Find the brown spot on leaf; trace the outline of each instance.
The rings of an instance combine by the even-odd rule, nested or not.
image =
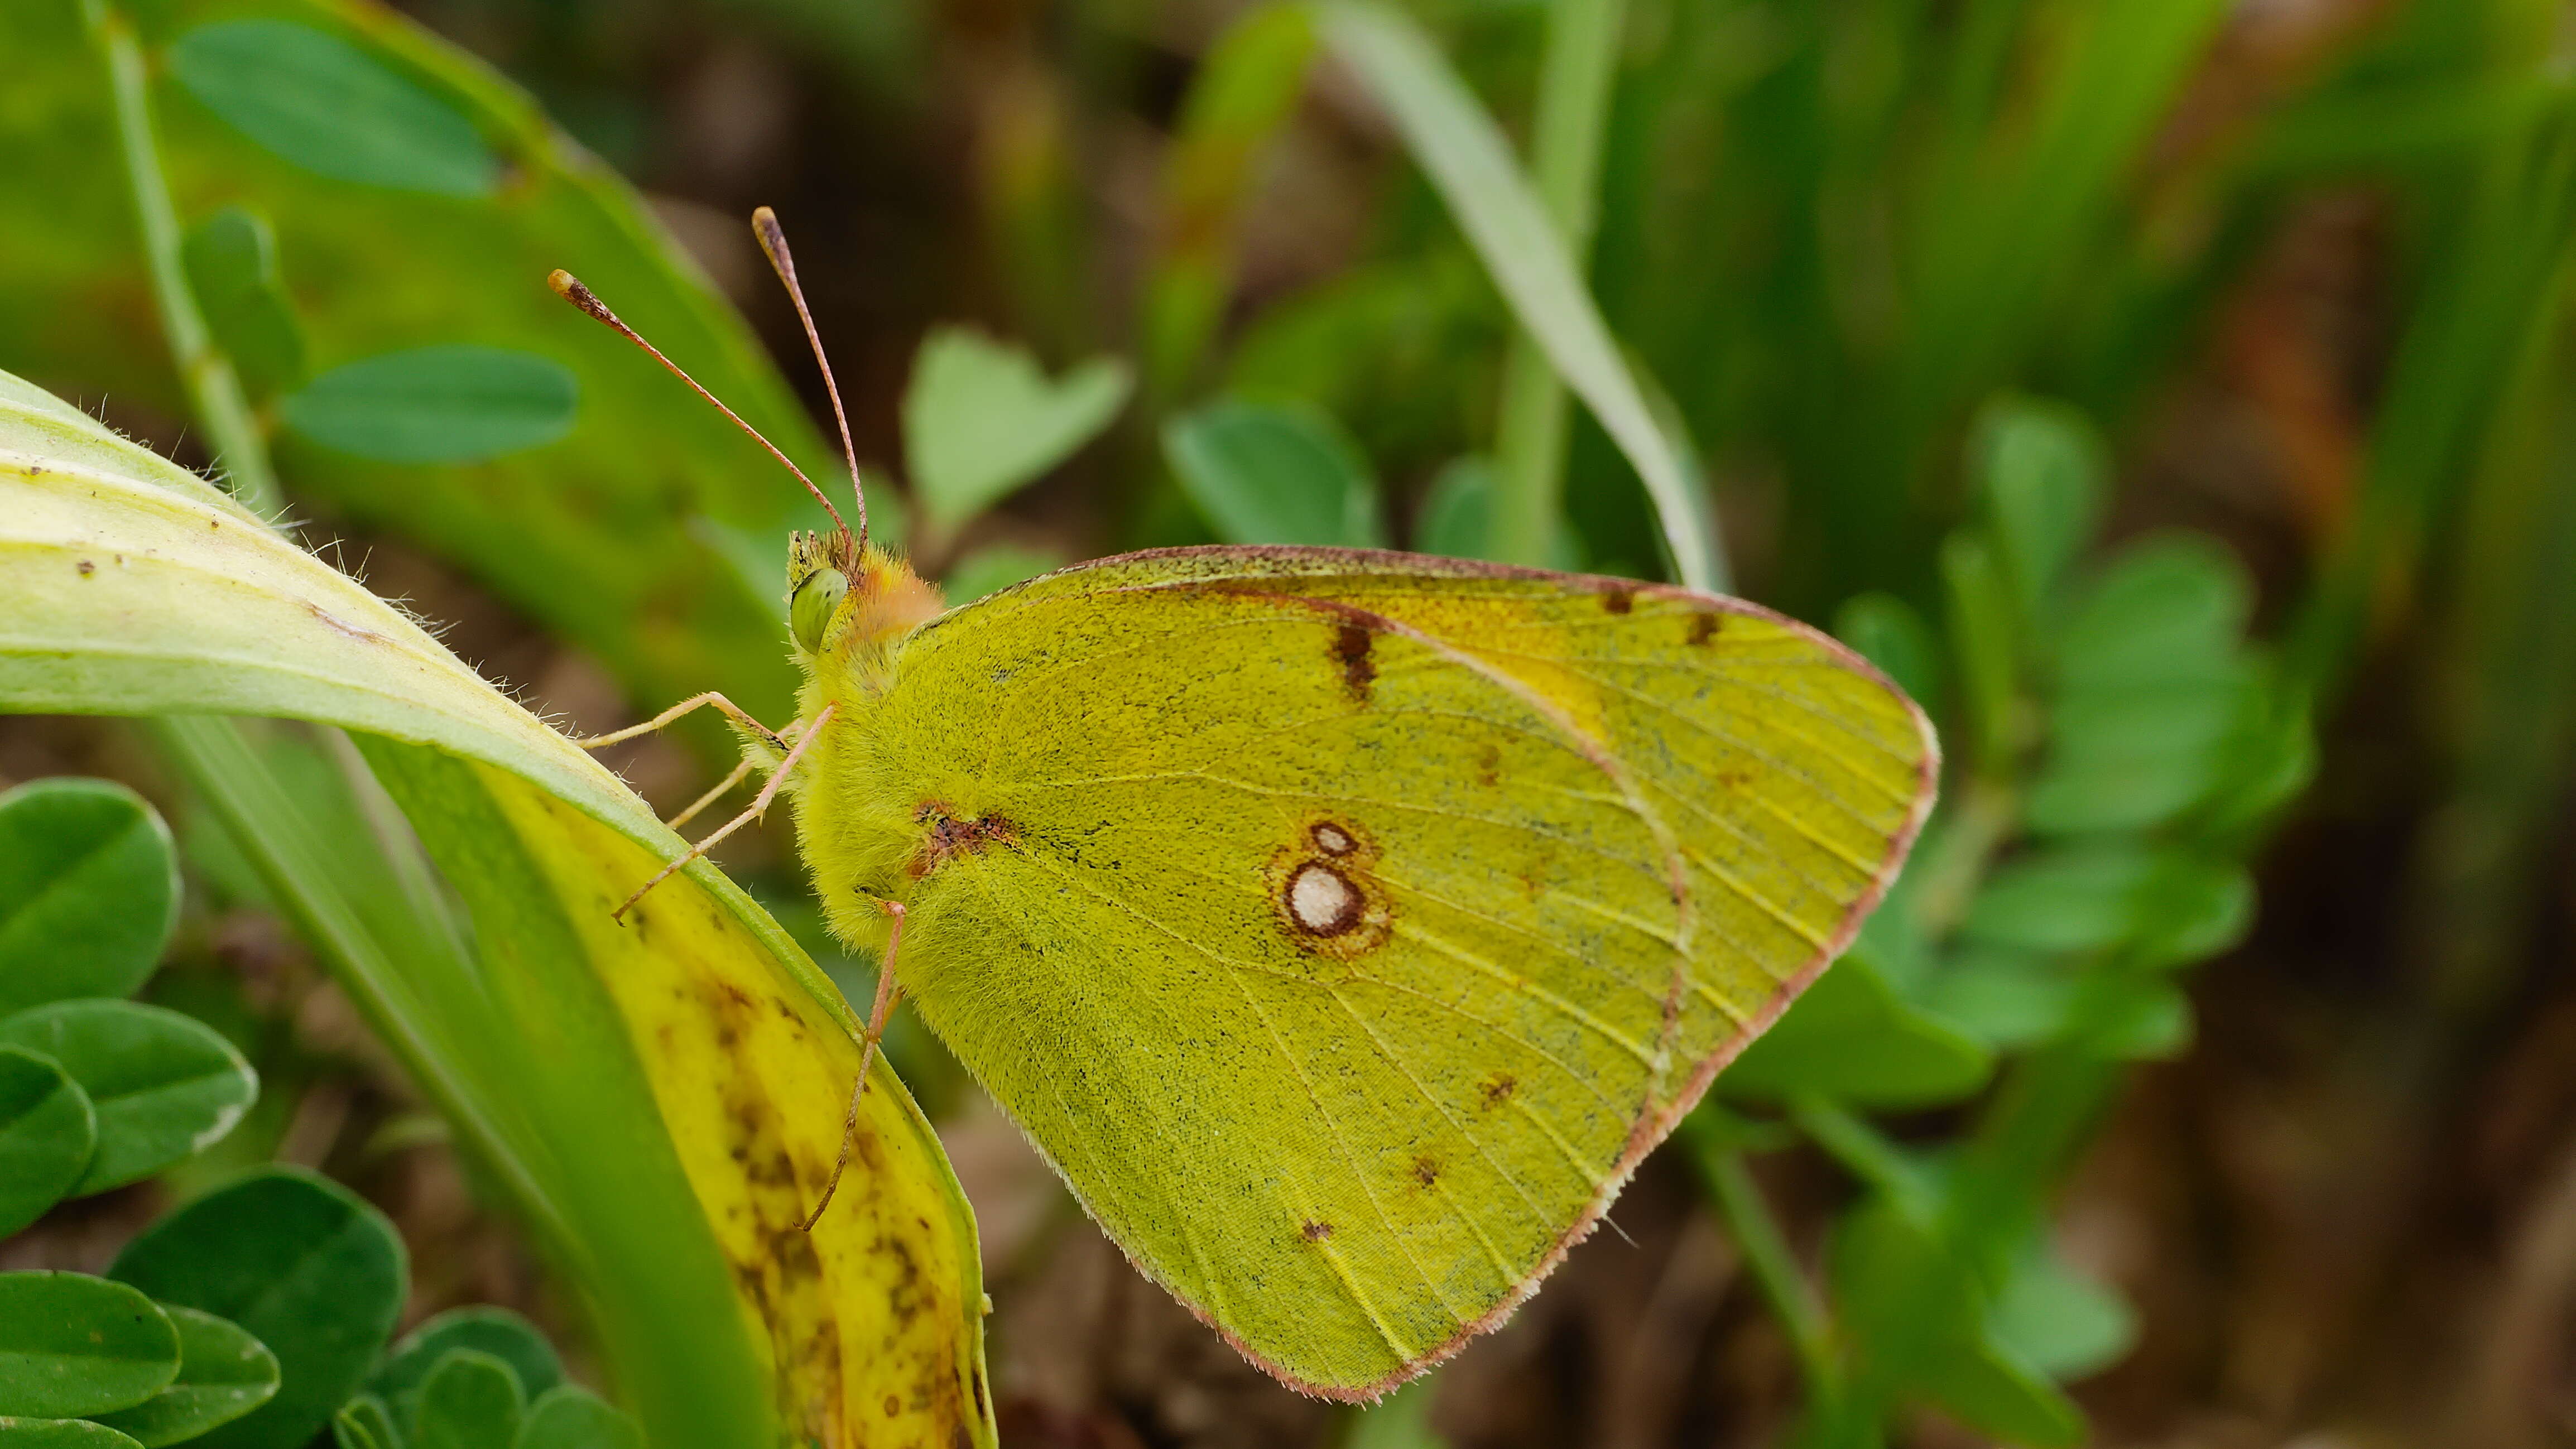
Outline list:
[[[1332,654],[1341,667],[1346,687],[1354,698],[1363,703],[1367,702],[1377,672],[1372,656],[1373,634],[1366,626],[1356,623],[1345,623],[1338,630]]]
[[[1705,611],[1694,614],[1686,642],[1692,646],[1705,646],[1721,631],[1722,623],[1720,615],[1712,611]]]
[[[1509,1073],[1496,1072],[1479,1085],[1480,1106],[1488,1110],[1499,1107],[1511,1099],[1517,1088],[1517,1079]]]
[[[1318,1242],[1331,1238],[1333,1231],[1332,1225],[1324,1222],[1311,1220],[1304,1223],[1301,1229],[1301,1235],[1306,1242]]]
[[[1603,592],[1601,596],[1603,606],[1607,612],[1616,615],[1626,615],[1632,611],[1634,601],[1633,592],[1625,588],[1613,587]]]

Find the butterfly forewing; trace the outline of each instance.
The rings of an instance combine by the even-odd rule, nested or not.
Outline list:
[[[1934,748],[1918,711],[1836,644],[1751,607],[1671,590],[1385,555],[1299,550],[1196,550],[1109,561],[1059,574],[945,617],[908,641],[866,742],[817,783],[928,833],[887,879],[822,880],[824,890],[903,896],[911,906],[901,974],[924,1016],[1036,1141],[1129,1255],[1271,1371],[1302,1388],[1347,1398],[1380,1391],[1506,1313],[1581,1233],[1719,1066],[1831,957],[1892,873],[1928,805]]]

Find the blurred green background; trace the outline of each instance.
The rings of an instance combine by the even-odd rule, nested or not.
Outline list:
[[[943,1131],[982,1221],[1005,1444],[2103,1444],[2560,1444],[2576,1433],[2576,999],[2567,770],[2576,693],[2576,339],[2565,282],[2576,207],[2576,9],[2539,0],[1412,0],[1402,11],[1505,136],[1743,594],[1835,629],[1917,693],[1944,728],[1945,804],[1901,890],[1844,967],[1743,1064],[1520,1319],[1386,1410],[1343,1417],[1277,1390],[1125,1267],[976,1091],[907,1020],[890,1050]],[[608,729],[711,686],[775,719],[787,701],[778,537],[821,516],[755,445],[544,288],[566,266],[827,484],[838,472],[820,377],[743,218],[777,208],[839,378],[876,520],[961,602],[1059,561],[1212,540],[1375,543],[1652,578],[1683,570],[1631,456],[1548,367],[1535,315],[1406,109],[1434,91],[1305,11],[1193,0],[196,0],[14,0],[0,20],[0,364],[268,503],[526,701],[578,730]],[[227,1029],[268,1082],[254,1119],[216,1154],[320,1165],[386,1207],[411,1243],[417,1316],[460,1302],[510,1303],[580,1340],[493,1196],[143,738],[99,721],[0,720],[0,783],[75,771],[124,777],[173,807],[196,886],[178,960],[146,994]],[[92,1266],[208,1162],[62,1211],[0,1246],[0,1266]],[[713,730],[632,745],[613,762],[667,813],[720,776],[729,744]],[[727,867],[828,953],[777,828],[729,841]],[[119,104],[151,109],[167,216],[141,212]],[[136,81],[119,91],[100,20],[132,35]]]

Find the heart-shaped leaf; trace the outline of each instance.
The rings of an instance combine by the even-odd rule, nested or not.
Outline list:
[[[262,1170],[179,1209],[136,1236],[116,1259],[112,1276],[160,1300],[225,1318],[251,1334],[274,1355],[281,1375],[278,1390],[264,1405],[194,1441],[208,1449],[295,1449],[316,1434],[359,1385],[388,1338],[406,1290],[406,1257],[401,1240],[381,1213],[338,1185],[308,1173],[283,1168]]]
[[[100,1421],[151,1449],[194,1439],[259,1407],[276,1394],[282,1378],[278,1360],[258,1339],[231,1321],[199,1310],[172,1304],[161,1305],[177,1332],[181,1357],[177,1378],[151,1398],[129,1408],[98,1416]]]
[[[1058,464],[1107,426],[1127,400],[1132,380],[1124,364],[1110,358],[1093,359],[1050,382],[1027,350],[996,341],[970,328],[936,328],[922,343],[902,405],[904,443],[913,486],[927,521],[945,533]]]
[[[0,1413],[39,1418],[66,1418],[109,1412],[144,1402],[171,1382],[180,1368],[179,1342],[171,1321],[146,1295],[120,1283],[76,1273],[34,1271],[0,1273]]]
[[[131,994],[150,973],[176,921],[179,892],[176,858],[167,827],[147,803],[123,786],[100,780],[56,778],[32,782],[0,794],[0,1015],[43,1002],[82,996],[122,997]],[[111,554],[74,573],[85,580],[98,569],[117,567]]]
[[[1373,479],[1356,445],[1329,418],[1309,410],[1225,401],[1172,420],[1164,431],[1164,451],[1184,489],[1222,539],[1234,543],[1381,547],[1386,542]]]
[[[169,50],[170,71],[206,107],[280,157],[319,174],[340,180],[461,198],[481,197],[499,185],[500,165],[469,119],[451,105],[348,42],[310,26],[279,20],[234,20],[199,26],[181,35]]]
[[[563,1384],[541,1396],[530,1406],[513,1449],[643,1449],[642,1434],[634,1421],[595,1395],[575,1385]]]
[[[73,1194],[87,1195],[138,1180],[222,1138],[257,1097],[257,1076],[235,1048],[213,1029],[175,1011],[120,1000],[59,1001],[0,1019],[0,1042],[42,1054],[61,1065],[87,1094],[96,1112],[97,1149]]]
[[[69,1192],[86,1169],[96,1143],[96,1118],[87,1095],[52,1059],[14,1046],[0,1046],[0,1239],[32,1223]]]
[[[481,461],[554,442],[573,429],[580,394],[574,375],[560,363],[532,353],[475,345],[438,345],[379,355],[333,368],[281,402],[281,415],[288,425],[313,442],[359,457],[404,464],[455,464]]]
[[[515,1442],[526,1407],[521,1385],[509,1365],[496,1356],[460,1347],[444,1354],[420,1385],[404,1438],[411,1449],[481,1449]]]

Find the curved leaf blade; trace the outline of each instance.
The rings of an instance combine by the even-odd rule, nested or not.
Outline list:
[[[757,905],[703,861],[664,884],[620,927],[607,912],[684,845],[587,755],[489,688],[398,611],[242,516],[209,488],[13,458],[6,409],[0,407],[0,708],[137,715],[209,709],[310,718],[366,732],[360,744],[452,887],[471,907],[485,959],[440,999],[475,1013],[413,1040],[450,1053],[434,1064],[507,1129],[592,1262],[586,1286],[606,1300],[598,1317],[648,1423],[684,1443],[767,1442],[726,1386],[728,1353],[763,1358],[769,1400],[789,1426],[829,1439],[855,1425],[990,1444],[972,1219],[926,1121],[883,1063],[864,1104],[860,1163],[812,1237],[792,1232],[836,1157],[860,1023],[819,971]],[[731,1311],[664,1292],[671,1275],[736,1299]],[[643,1231],[638,1217],[669,1211],[693,1224],[679,1238]],[[258,769],[235,761],[210,778],[244,788]],[[126,563],[83,576],[75,564],[95,554]],[[394,982],[418,1001],[434,982]]]
[[[498,187],[501,167],[466,115],[340,38],[305,24],[258,18],[201,25],[181,35],[168,52],[172,73],[207,108],[276,155],[317,174],[345,181],[459,198],[480,198]]]
[[[555,442],[573,429],[579,398],[578,381],[562,364],[528,352],[475,345],[439,345],[388,353],[345,364],[321,375],[280,404],[286,424],[314,442],[354,456],[405,464],[458,464],[479,462]]]

